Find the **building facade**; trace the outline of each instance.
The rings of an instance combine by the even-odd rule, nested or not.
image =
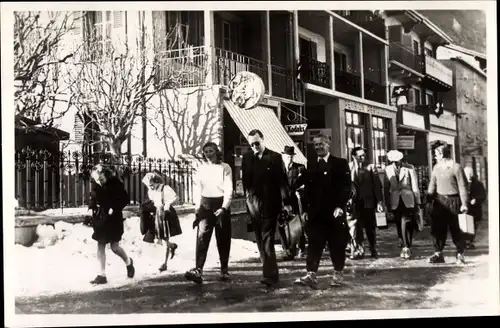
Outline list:
[[[391,104],[398,106],[398,113],[396,123],[397,138],[395,147],[404,153],[406,160],[416,168],[420,186],[423,196],[426,188],[434,160],[433,155],[433,143],[438,140],[447,141],[455,149],[455,138],[457,134],[457,129],[454,113],[455,109],[447,107],[439,118],[433,113],[433,109],[443,97],[453,86],[453,73],[448,67],[435,58],[438,50],[452,41],[447,35],[426,18],[415,11],[409,10],[392,10],[383,12],[388,29],[389,49],[389,77],[391,92],[397,87],[404,86],[409,88],[406,97],[406,101],[402,104],[396,104],[397,98],[391,97]]]
[[[487,140],[487,132],[488,128],[487,119],[487,98],[486,91],[487,83],[486,74],[480,69],[472,65],[467,61],[459,57],[448,59],[442,61],[453,70],[454,82],[454,86],[444,99],[445,102],[456,108],[458,125],[458,130],[456,156],[457,160],[464,166],[472,167],[478,179],[487,185],[487,169],[488,165]]]

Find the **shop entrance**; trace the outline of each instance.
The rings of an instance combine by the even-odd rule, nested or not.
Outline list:
[[[398,128],[398,150],[402,152],[407,163],[413,165],[415,168],[417,176],[419,188],[423,202],[429,182],[429,170],[427,134],[426,132],[403,128]],[[405,138],[405,143],[400,141]]]

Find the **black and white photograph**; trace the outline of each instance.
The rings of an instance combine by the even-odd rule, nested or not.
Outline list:
[[[1,2],[2,151],[4,270],[4,314],[6,327],[85,325],[260,322],[359,319],[479,316],[500,315],[499,265],[497,52],[496,2],[479,1],[144,2]]]

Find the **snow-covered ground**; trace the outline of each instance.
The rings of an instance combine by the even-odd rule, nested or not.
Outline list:
[[[124,262],[110,250],[109,245],[106,252],[107,258],[107,270],[108,284],[99,286],[92,286],[89,282],[98,274],[98,264],[96,258],[97,243],[91,239],[92,228],[79,224],[70,224],[62,222],[57,222],[54,230],[47,226],[41,226],[37,228],[38,232],[45,237],[30,247],[15,245],[16,259],[16,296],[30,296],[93,290],[112,287],[117,287],[136,282],[140,280],[160,275],[158,269],[164,259],[165,249],[163,245],[144,243],[139,228],[139,217],[133,217],[125,220],[125,231],[121,245],[135,262],[136,274],[133,279],[127,279]],[[183,234],[172,238],[179,246],[173,259],[169,261],[168,270],[160,274],[165,275],[184,272],[194,266],[196,229],[192,229],[194,214],[180,215]],[[231,262],[259,256],[256,244],[249,241],[233,239],[231,247]],[[206,263],[205,269],[215,268],[219,267],[219,262],[214,233],[211,243]]]

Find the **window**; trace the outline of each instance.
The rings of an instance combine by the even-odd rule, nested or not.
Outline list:
[[[334,52],[334,60],[335,68],[336,70],[347,71],[347,57],[345,54],[337,52]]]
[[[356,147],[360,147],[367,148],[366,123],[366,116],[358,113],[346,111],[346,127],[347,149],[347,155],[350,159],[352,149]]]
[[[429,56],[430,57],[434,57],[433,52],[433,50],[428,48],[425,48],[425,55]]]
[[[299,39],[300,55],[309,58],[316,60],[318,59],[317,50],[317,44],[311,40],[301,37]]]
[[[414,40],[413,43],[413,48],[414,54],[418,55],[419,53],[420,55],[420,45],[418,41]]]
[[[94,13],[94,24],[96,41],[99,43],[100,52],[108,53],[111,49],[111,37],[113,26],[113,20],[112,11],[98,11]]]
[[[426,93],[426,105],[433,105],[434,103],[434,95],[432,94]]]
[[[417,105],[421,105],[421,91],[417,89],[414,89],[414,105],[419,106]]]
[[[381,169],[385,168],[387,161],[387,156],[389,133],[389,120],[383,118],[372,116],[372,129],[373,137],[372,135],[373,147],[374,163],[376,167]]]

